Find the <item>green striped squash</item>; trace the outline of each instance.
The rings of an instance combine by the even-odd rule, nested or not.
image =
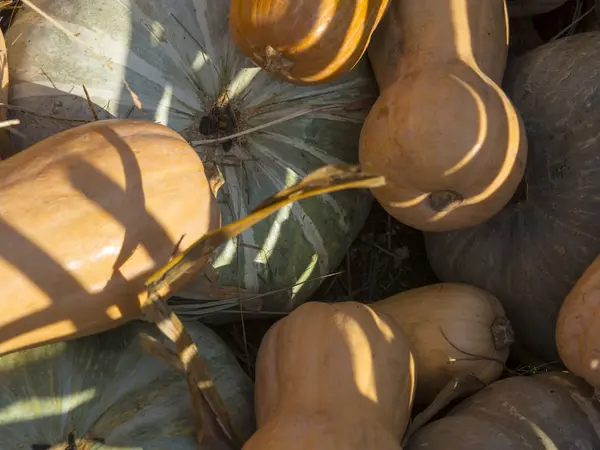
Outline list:
[[[209,168],[214,168],[215,178],[225,181],[218,194],[224,224],[248,214],[259,202],[325,164],[356,162],[358,141],[362,123],[378,92],[366,59],[337,83],[313,87],[300,87],[277,81],[242,55],[230,40],[228,24],[229,0],[36,0],[36,4],[76,37],[71,37],[25,6],[17,15],[7,34],[11,83],[12,115],[22,120],[20,148],[79,123],[64,119],[93,119],[84,91],[84,85],[99,117],[144,117],[170,126],[191,141]],[[372,198],[368,191],[349,191],[307,200],[290,206],[222,246],[212,258],[212,270],[181,291],[176,306],[178,313],[199,316],[227,308],[229,313],[219,316],[239,318],[239,299],[255,298],[245,304],[257,307],[256,298],[260,296],[262,312],[287,312],[307,299],[323,280],[341,261],[367,217]],[[223,143],[197,143],[241,132],[247,133]]]
[[[91,450],[197,450],[196,437],[197,426],[193,423],[189,389],[184,375],[150,355],[143,349],[138,335],[142,332],[159,340],[163,339],[155,325],[133,322],[122,327],[100,334],[72,341],[55,343],[0,357],[0,450],[68,449],[58,444],[69,443],[69,439],[84,440],[90,445],[75,448]],[[253,384],[223,341],[207,327],[199,323],[186,326],[207,366],[209,373],[231,418],[235,430],[242,440],[248,439],[255,429],[253,394]],[[219,428],[209,421],[210,414],[206,414],[205,422],[207,438],[199,450],[223,450],[232,448],[228,439],[213,432]]]

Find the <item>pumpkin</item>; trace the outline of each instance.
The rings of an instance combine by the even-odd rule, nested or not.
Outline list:
[[[418,379],[415,403],[417,407],[422,408],[430,405],[447,383],[464,375],[473,374],[483,382],[488,384],[498,379],[502,373],[509,353],[509,347],[513,339],[510,324],[498,299],[483,290],[464,284],[442,283],[405,291],[371,305],[375,312],[388,315],[399,325],[408,339],[415,358]]]
[[[596,388],[596,396],[600,391],[600,327],[597,322],[598,318],[597,310],[600,298],[600,257],[597,257],[594,261],[586,270],[567,296],[560,308],[556,328],[556,341],[558,352],[562,360],[571,372],[583,378],[590,384]]]
[[[401,330],[388,317],[380,317],[367,305],[351,302],[329,304],[309,301],[271,327],[261,342],[256,365],[255,404],[258,430],[244,446],[244,450],[306,449],[313,448],[371,450],[400,450],[399,442],[409,419],[414,391],[415,376],[414,363],[408,343]]]
[[[506,0],[508,11],[511,17],[533,16],[549,12],[561,6],[567,2],[567,0]]]
[[[308,85],[330,82],[353,69],[366,51],[371,37],[388,6],[389,0],[357,0],[353,1],[323,0],[286,0],[274,2],[265,2],[261,0],[232,0],[230,11],[230,29],[233,40],[242,52],[260,66],[281,79],[292,83]]]
[[[507,56],[507,37],[505,4],[503,0],[446,0],[442,1],[395,1],[375,34],[369,53],[382,94],[370,112],[361,133],[359,159],[364,170],[385,175],[387,185],[373,190],[374,196],[390,215],[408,225],[421,230],[436,231],[459,229],[485,221],[496,213],[509,201],[523,175],[527,150],[526,138],[520,117],[499,86]]]
[[[77,440],[86,440],[91,444],[96,441],[97,447],[80,447],[101,450],[123,449],[184,450],[197,450],[196,433],[189,389],[184,374],[177,371],[147,353],[141,345],[139,333],[143,333],[164,342],[162,335],[154,325],[133,322],[117,329],[67,342],[55,343],[5,355],[0,358],[0,449],[42,449],[68,442],[70,434]],[[221,339],[207,327],[198,323],[189,323],[186,328],[194,340],[237,431],[246,440],[255,429],[253,405],[253,383],[240,367],[235,357]],[[205,450],[230,449],[227,437],[214,432],[220,431],[217,424],[210,422],[210,412],[206,411],[204,425],[207,438],[201,448]]]
[[[211,192],[200,158],[181,136],[167,127],[147,121],[131,120],[104,120],[70,129],[40,142],[0,163],[0,284],[2,288],[0,326],[0,354],[50,341],[96,333],[141,316],[139,296],[144,295],[146,278],[169,261],[178,248],[185,249],[209,230],[219,226],[218,206]]]
[[[428,258],[436,274],[442,281],[468,283],[487,290],[501,301],[515,331],[516,343],[520,344],[529,364],[533,358],[546,362],[558,359],[554,334],[559,308],[576,281],[600,252],[600,226],[596,218],[599,204],[600,181],[596,175],[599,165],[600,142],[594,130],[600,125],[600,115],[594,95],[600,80],[600,33],[584,33],[547,44],[524,55],[507,70],[505,88],[524,118],[530,145],[528,167],[522,185],[510,203],[496,216],[483,224],[469,229],[444,233],[425,233]]]
[[[562,372],[548,372],[530,376],[511,377],[496,382],[463,401],[440,420],[434,421],[417,432],[408,442],[406,450],[426,449],[431,450],[536,450],[559,449],[600,449],[600,436],[598,432],[600,423],[600,412],[591,389],[581,380],[571,374]]]
[[[228,33],[228,0],[190,0],[168,1],[142,0],[37,0],[37,5],[75,34],[79,40],[72,39],[27,6],[19,11],[8,32],[13,106],[58,118],[91,119],[91,113],[82,85],[86,87],[99,117],[144,117],[171,127],[192,142],[201,157],[217,191],[224,225],[244,217],[264,199],[293,184],[324,164],[358,162],[358,139],[362,123],[377,94],[377,86],[366,60],[335,84],[306,88],[279,81],[238,52]],[[241,312],[276,313],[287,312],[310,297],[326,276],[339,265],[366,218],[373,198],[367,190],[352,190],[305,200],[289,206],[218,248],[205,272],[176,293],[182,300],[172,303],[179,314],[196,317],[211,314],[210,320],[239,320]],[[65,121],[13,111],[23,124],[18,128],[29,141],[37,141],[73,124]],[[195,144],[228,136],[234,133],[247,133],[212,144]],[[87,48],[111,59],[110,65]],[[248,299],[260,296],[262,305]]]

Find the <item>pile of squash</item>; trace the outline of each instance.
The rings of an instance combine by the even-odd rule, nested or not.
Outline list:
[[[23,0],[0,43],[0,440],[0,449],[24,449],[285,450],[475,450],[600,448],[600,228],[598,224],[600,152],[600,31],[555,39],[509,61],[509,22],[568,7],[569,0],[122,0]],[[397,221],[424,232],[428,259],[440,282],[408,290],[370,304],[313,297],[323,279],[338,267],[367,219],[374,199]],[[177,257],[201,237],[248,214],[266,198],[293,185],[322,165],[350,164],[386,178],[381,187],[326,194],[289,204],[188,267],[166,293],[174,317],[182,317],[194,345],[179,350],[160,332],[171,322],[143,323],[148,277]],[[250,320],[280,314],[260,342],[253,380],[242,368],[231,349],[207,324]],[[198,412],[193,389],[216,391],[228,420],[226,426],[207,400]],[[209,380],[189,381],[188,358],[200,358]],[[526,377],[508,367],[510,359],[531,366]]]

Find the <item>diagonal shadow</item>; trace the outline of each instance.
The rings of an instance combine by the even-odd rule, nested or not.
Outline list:
[[[0,327],[0,342],[66,321],[72,325],[74,331],[68,335],[47,340],[48,342],[76,337],[79,333],[86,334],[95,333],[107,328],[109,322],[114,327],[141,314],[137,296],[144,288],[145,279],[154,270],[168,262],[176,246],[161,225],[145,208],[145,197],[141,181],[141,171],[133,151],[126,142],[112,130],[102,130],[101,134],[120,155],[126,180],[125,190],[92,165],[78,157],[68,157],[63,160],[64,167],[69,167],[68,177],[75,188],[123,225],[125,233],[120,252],[114,263],[114,270],[103,288],[91,291],[79,282],[76,277],[43,250],[0,217],[0,256],[42,291],[52,303],[48,306]],[[141,245],[153,259],[153,267],[128,280],[120,273],[119,268]],[[19,291],[24,288],[18,285],[10,295],[14,295],[15,301],[28,301],[19,297]],[[119,315],[125,318],[117,319],[108,315],[107,310],[117,308]],[[17,342],[18,348],[28,348],[37,344],[30,344],[23,347]],[[40,335],[40,339],[46,340],[48,336]]]

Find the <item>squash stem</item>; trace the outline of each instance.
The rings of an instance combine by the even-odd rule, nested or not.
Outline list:
[[[496,350],[501,350],[506,348],[510,346],[515,341],[514,337],[514,333],[510,321],[505,317],[499,315],[494,321],[491,327],[491,330],[493,338],[494,346]]]

